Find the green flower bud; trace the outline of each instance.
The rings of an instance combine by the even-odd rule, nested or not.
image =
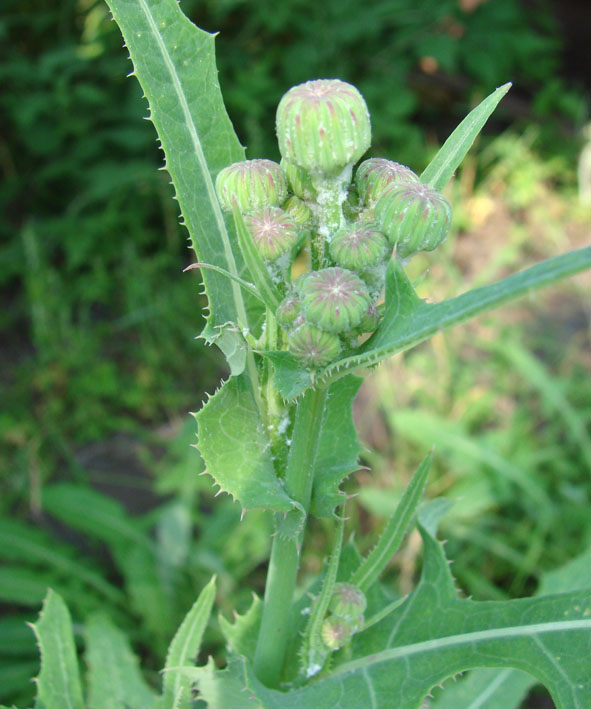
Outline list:
[[[367,222],[359,222],[346,227],[334,236],[329,247],[330,256],[338,265],[349,269],[356,270],[375,265],[387,259],[392,251],[385,236],[378,231],[377,225]]]
[[[367,205],[374,205],[381,196],[392,186],[411,182],[419,183],[419,177],[409,168],[401,164],[381,158],[371,158],[362,162],[356,170],[354,182],[361,200]]]
[[[351,85],[336,79],[310,81],[292,88],[281,99],[277,112],[277,135],[281,154],[288,161],[311,173],[333,174],[341,172],[345,167],[356,162],[366,151],[370,145],[371,135],[370,119],[367,107],[361,94]]]
[[[440,192],[426,184],[409,184],[393,187],[379,199],[375,208],[375,217],[382,231],[396,248],[397,256],[405,258],[420,250],[429,251],[435,249],[445,238],[449,230],[451,221],[451,208],[448,202]]]
[[[287,252],[297,243],[300,230],[294,220],[284,211],[277,207],[265,207],[258,211],[249,213],[244,216],[244,222],[252,237],[257,250],[265,261],[272,262]]]
[[[275,316],[278,323],[283,329],[289,329],[294,323],[296,319],[301,313],[301,303],[298,296],[293,294],[286,297],[279,305],[275,313]]]
[[[305,170],[282,158],[280,165],[287,178],[288,185],[294,195],[303,200],[315,202],[317,198],[317,192],[313,184],[310,176]]]
[[[299,287],[303,309],[306,319],[311,323],[328,332],[339,333],[349,331],[358,326],[370,303],[370,297],[366,287],[361,279],[353,272],[339,267],[333,267],[310,272],[302,281]]]
[[[305,366],[311,368],[320,368],[335,360],[341,351],[341,344],[338,336],[319,329],[308,323],[304,323],[292,331],[289,336],[289,351]]]
[[[282,206],[282,207],[292,218],[302,230],[311,226],[313,222],[313,213],[303,200],[292,194],[286,201]]]
[[[328,650],[335,651],[341,648],[351,640],[354,631],[352,625],[344,619],[332,616],[325,620],[321,629],[321,637]]]
[[[220,171],[216,180],[216,191],[222,208],[226,211],[231,211],[235,202],[241,214],[267,206],[279,206],[287,197],[287,183],[285,175],[278,164],[272,161],[263,159],[258,159],[234,163]]]
[[[367,606],[367,601],[363,592],[357,587],[349,583],[336,583],[335,585],[329,606],[329,611],[335,616],[348,621],[359,619],[363,614]]]

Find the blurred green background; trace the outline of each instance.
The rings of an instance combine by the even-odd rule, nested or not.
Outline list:
[[[226,372],[221,356],[195,339],[202,324],[198,275],[180,273],[192,258],[159,152],[139,85],[125,76],[131,69],[119,32],[103,3],[89,0],[4,0],[0,17],[0,298],[0,383],[2,403],[0,414],[0,701],[29,703],[38,662],[32,634],[22,621],[35,619],[48,584],[64,595],[79,625],[95,611],[106,612],[127,632],[155,683],[167,642],[211,572],[220,574],[220,608],[246,607],[251,588],[262,591],[270,522],[264,514],[252,514],[240,525],[238,507],[212,495],[194,449],[194,425],[188,415]],[[409,268],[424,298],[442,299],[591,240],[591,209],[578,200],[576,174],[589,109],[588,38],[591,33],[591,10],[586,2],[495,0],[283,0],[182,0],[181,7],[200,27],[216,32],[221,87],[235,128],[250,157],[279,157],[274,137],[274,109],[284,91],[309,78],[338,77],[358,85],[370,106],[374,136],[371,154],[389,157],[420,171],[461,118],[492,89],[510,79],[515,83],[448,191],[454,210],[453,234],[441,250],[414,258]],[[435,444],[436,458],[429,496],[443,494],[458,499],[444,527],[461,589],[484,600],[534,593],[543,574],[591,547],[591,349],[589,345],[590,276],[580,277],[442,336],[381,367],[363,386],[355,411],[370,471],[349,479],[347,491],[361,493],[348,512],[361,544],[369,546],[422,456]],[[420,565],[420,546],[413,535],[392,566],[390,584],[407,593]],[[321,569],[327,530],[317,522],[304,555],[304,574]],[[220,636],[215,626],[209,631],[208,651],[220,652]]]

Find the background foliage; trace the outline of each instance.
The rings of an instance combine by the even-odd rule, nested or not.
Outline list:
[[[253,513],[241,526],[230,502],[214,503],[193,450],[193,426],[185,417],[223,373],[217,355],[192,338],[202,327],[197,276],[179,274],[191,259],[161,161],[137,83],[124,79],[130,69],[118,32],[101,1],[6,1],[0,18],[0,122],[0,248],[1,410],[0,579],[0,700],[27,703],[37,662],[33,636],[22,621],[34,619],[48,584],[63,594],[78,621],[101,609],[127,631],[149,670],[158,671],[171,633],[213,570],[220,574],[221,608],[248,602],[247,586],[261,586],[269,520]],[[548,3],[493,0],[346,0],[270,2],[183,0],[183,8],[201,28],[221,31],[217,44],[220,79],[230,114],[250,157],[276,157],[273,122],[276,103],[289,86],[312,77],[338,76],[357,85],[367,99],[373,118],[373,152],[399,160],[419,171],[466,110],[493,88],[511,78],[516,85],[451,189],[455,233],[441,254],[413,259],[413,276],[429,271],[423,296],[438,299],[495,278],[535,260],[588,243],[591,214],[575,202],[573,174],[586,107],[582,81],[564,76],[564,36]],[[459,498],[445,528],[460,585],[476,597],[498,599],[534,592],[541,574],[589,548],[591,363],[587,328],[589,283],[583,277],[517,308],[446,335],[382,367],[363,387],[356,412],[372,473],[362,472],[349,482],[351,491],[362,491],[351,522],[370,532],[391,511],[418,460],[435,443],[436,467],[430,494]],[[414,536],[392,568],[392,580],[405,592],[415,579],[420,547]],[[319,522],[306,550],[304,572],[317,572],[323,560],[325,531]],[[220,648],[216,629],[210,630],[209,649]],[[538,491],[538,499],[523,493],[524,482]]]

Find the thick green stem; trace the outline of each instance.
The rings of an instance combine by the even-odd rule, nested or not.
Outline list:
[[[279,685],[289,639],[289,621],[299,563],[301,545],[306,520],[299,535],[287,536],[278,531],[274,537],[266,585],[262,621],[255,656],[255,671],[260,680],[268,686],[275,687]],[[327,393],[326,389],[310,389],[304,395],[297,408],[285,480],[287,491],[291,498],[299,503],[307,516],[312,490],[314,468]],[[294,515],[301,512],[293,511]]]

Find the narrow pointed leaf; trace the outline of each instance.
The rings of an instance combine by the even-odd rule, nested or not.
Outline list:
[[[175,706],[179,709],[190,709],[192,703],[191,680],[176,669],[194,663],[200,647],[203,634],[209,620],[215,598],[216,580],[214,576],[201,592],[197,600],[181,624],[171,643],[168,651],[163,679],[163,707]]]
[[[244,159],[244,151],[233,130],[224,106],[218,82],[214,48],[214,36],[194,26],[182,12],[177,0],[109,0],[108,4],[123,35],[138,79],[148,100],[153,121],[166,156],[166,168],[171,175],[183,217],[199,260],[217,266],[241,277],[245,277],[245,265],[223,215],[215,193],[214,180],[218,172],[229,164]],[[250,293],[242,293],[237,283],[229,284],[222,274],[212,271],[202,274],[211,312],[203,336],[212,341],[217,335],[217,328],[228,322],[243,321],[253,327],[261,312],[260,305]]]
[[[361,347],[357,353],[345,358],[321,371],[318,376],[327,383],[337,380],[349,372],[373,365],[397,353],[411,348],[442,330],[464,322],[478,315],[547,285],[591,268],[591,246],[549,259],[490,285],[475,289],[451,299],[433,304],[426,303],[419,299],[398,261],[392,261],[388,270],[386,288],[386,304],[383,321],[377,331]]]
[[[441,190],[451,178],[462,161],[486,122],[500,101],[512,86],[510,82],[498,88],[469,113],[467,117],[459,124],[446,141],[421,176],[421,181]]]
[[[228,493],[246,509],[261,507],[287,512],[295,507],[275,474],[270,444],[246,375],[242,375],[227,380],[196,416],[198,427],[198,448],[205,462],[207,471],[224,492]]]
[[[96,614],[89,619],[85,627],[86,647],[86,659],[88,667],[88,709],[120,709],[124,707],[131,709],[150,709],[156,703],[156,695],[148,686],[141,673],[137,657],[133,654],[127,638],[106,616]]]
[[[236,614],[232,623],[222,616],[219,617],[220,628],[228,644],[235,653],[246,657],[252,661],[254,657],[258,635],[258,631],[261,624],[263,603],[259,597],[254,595],[252,603],[247,612],[243,615]]]
[[[72,628],[72,623],[68,609],[61,597],[50,589],[47,594],[38,620],[32,627],[37,639],[41,656],[41,671],[36,681],[37,689],[36,709],[53,709],[54,707],[62,709],[84,709],[84,704]]]
[[[351,583],[366,592],[378,579],[399,547],[411,526],[419,503],[422,497],[427,480],[433,455],[429,454],[422,462],[413,476],[392,516],[386,525],[378,542],[350,579]]]

